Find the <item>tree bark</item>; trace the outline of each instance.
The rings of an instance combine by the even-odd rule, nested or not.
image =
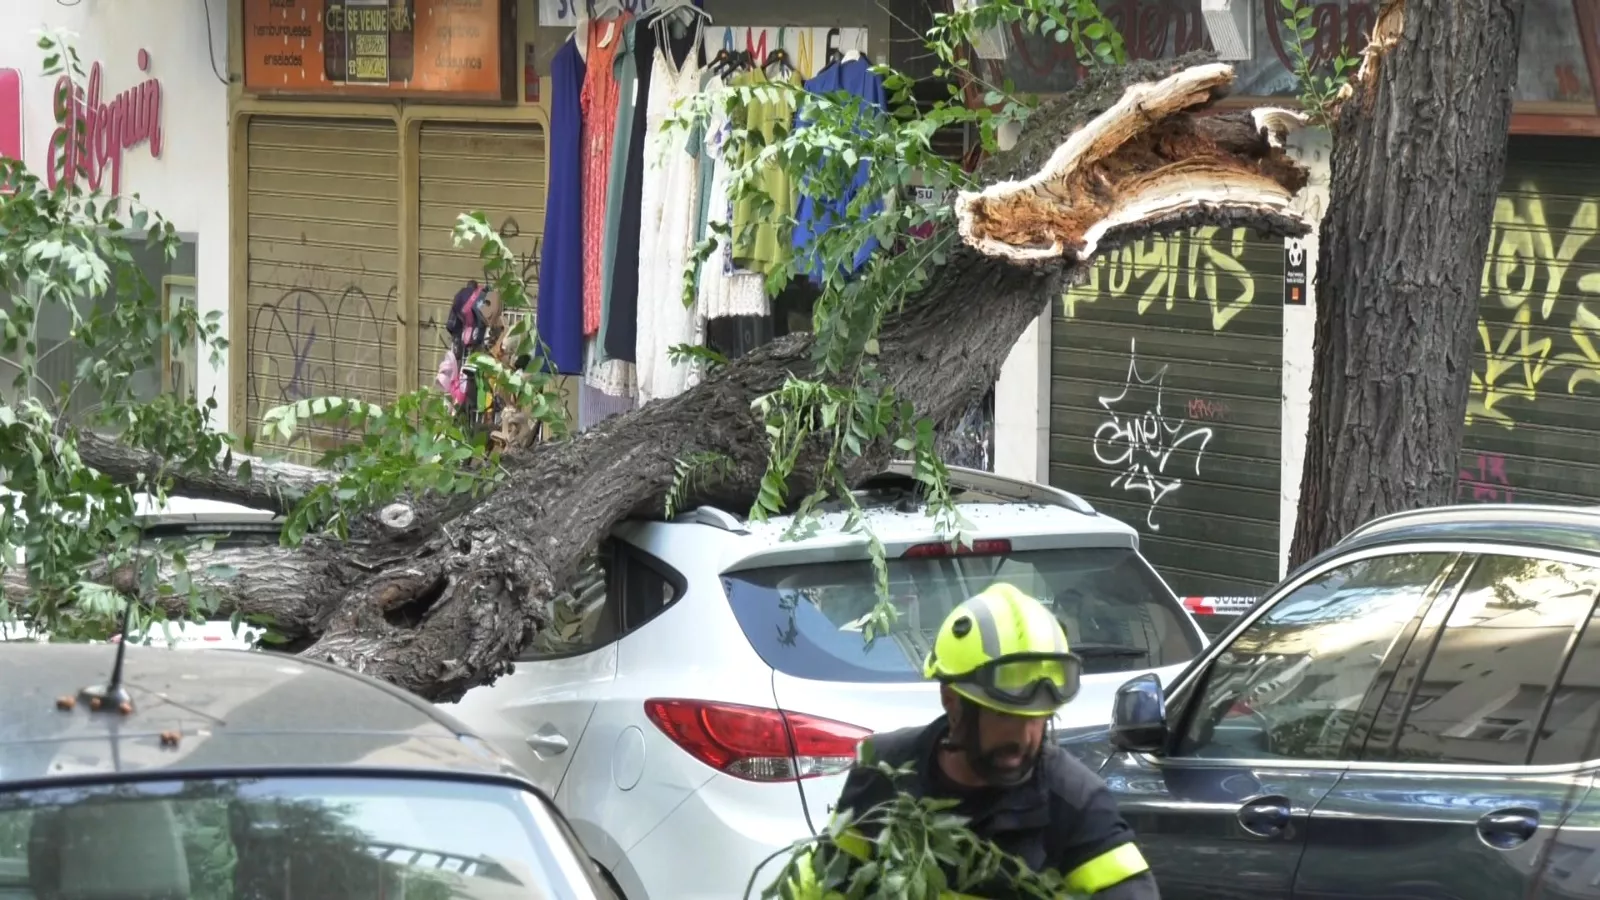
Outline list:
[[[1291,566],[1302,563],[1377,515],[1452,502],[1468,400],[1481,278],[1495,197],[1502,178],[1525,0],[1401,0],[1382,7],[1361,67],[1337,115],[1331,164],[1330,200],[1322,225],[1315,294],[1317,304],[1312,405]]]
[[[234,503],[286,513],[316,485],[333,483],[336,479],[332,472],[316,467],[229,454],[207,466],[198,465],[179,471],[173,469],[173,463],[147,451],[125,445],[110,437],[85,431],[78,440],[78,452],[87,463],[120,483],[134,483],[142,479],[153,483],[163,475],[181,474],[184,497]],[[248,477],[241,477],[241,468],[249,462]]]
[[[618,522],[630,516],[657,515],[679,460],[699,452],[718,452],[733,462],[726,478],[695,499],[743,512],[766,468],[767,435],[750,401],[781,386],[788,374],[810,371],[810,338],[800,335],[779,340],[721,369],[681,396],[653,403],[565,441],[543,444],[508,462],[509,477],[491,496],[457,515],[425,513],[401,530],[371,517],[348,544],[313,538],[296,551],[262,550],[259,562],[232,558],[241,575],[221,586],[241,612],[270,612],[299,652],[374,675],[433,700],[450,700],[495,677],[550,618],[550,605],[588,553]],[[953,421],[994,384],[1002,361],[1027,325],[1060,296],[1071,273],[1099,252],[1148,235],[1206,224],[1246,225],[1279,234],[1304,234],[1307,226],[1288,211],[1288,199],[1305,184],[1305,173],[1284,156],[1280,134],[1251,113],[1200,116],[1232,83],[1232,70],[1193,56],[1174,61],[1138,63],[1088,79],[1072,95],[1034,115],[1017,146],[979,170],[987,189],[957,199],[961,241],[926,289],[884,324],[878,366],[900,398],[939,424]],[[850,475],[870,475],[890,459],[891,447],[884,443],[851,464]],[[210,496],[243,499],[213,481],[197,483]]]

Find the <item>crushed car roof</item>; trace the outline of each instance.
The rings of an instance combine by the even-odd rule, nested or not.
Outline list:
[[[173,773],[216,769],[357,767],[507,774],[510,764],[425,702],[390,686],[336,667],[278,654],[227,650],[174,650],[128,646],[123,679],[135,706],[133,713],[92,712],[77,694],[84,688],[104,684],[114,663],[114,645],[11,643],[0,648],[0,783],[80,775],[166,771]],[[57,701],[66,696],[76,699],[67,710]]]

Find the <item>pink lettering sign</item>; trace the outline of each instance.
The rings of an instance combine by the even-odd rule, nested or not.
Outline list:
[[[0,69],[0,157],[18,160],[23,159],[23,130],[22,83],[20,69]]]
[[[53,189],[64,178],[73,187],[85,182],[90,191],[100,191],[109,166],[110,172],[109,194],[118,195],[121,191],[121,172],[125,152],[147,143],[152,158],[160,158],[162,149],[161,112],[162,89],[159,79],[148,78],[108,100],[103,99],[103,67],[97,60],[90,69],[86,93],[81,86],[74,91],[70,78],[62,76],[56,84],[54,111],[58,126],[51,138],[47,161],[49,186]],[[147,50],[138,51],[138,67],[141,72],[149,71],[150,59]]]

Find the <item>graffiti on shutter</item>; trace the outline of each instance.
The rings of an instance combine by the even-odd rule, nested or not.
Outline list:
[[[384,404],[393,398],[397,379],[394,350],[397,335],[398,137],[393,123],[256,118],[249,123],[247,262],[246,420],[250,436],[258,437],[262,414],[277,406],[317,396],[351,397]],[[260,449],[309,459],[349,439],[348,428],[302,424],[292,444],[265,438]]]
[[[1600,461],[1592,452],[1600,425],[1600,232],[1600,176],[1589,167],[1520,161],[1512,156],[1503,193],[1496,200],[1481,284],[1482,296],[1463,451],[1459,463],[1457,499],[1463,502],[1528,502],[1591,503],[1600,497]]]
[[[1051,453],[1051,483],[1085,496],[1098,507],[1141,531],[1145,552],[1182,593],[1229,594],[1277,580],[1283,247],[1281,240],[1257,240],[1247,230],[1211,228],[1144,240],[1106,255],[1064,296],[1053,331]]]

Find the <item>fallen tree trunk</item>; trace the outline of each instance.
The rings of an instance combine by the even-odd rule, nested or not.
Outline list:
[[[270,611],[303,653],[372,674],[434,700],[450,700],[495,677],[550,618],[550,604],[593,546],[626,516],[657,513],[680,459],[709,450],[729,458],[730,470],[697,501],[746,509],[766,468],[767,435],[750,402],[810,368],[809,337],[784,338],[726,366],[680,397],[652,403],[568,440],[539,445],[510,464],[511,475],[493,494],[459,516],[425,516],[401,530],[373,521],[349,543],[310,539],[286,561],[281,551],[262,552],[263,573],[248,559],[229,560],[241,573],[222,587],[242,612]],[[884,324],[878,366],[900,397],[937,422],[950,422],[993,385],[1004,358],[1028,324],[1061,295],[1071,273],[1099,252],[1145,236],[1204,224],[1245,225],[1278,234],[1303,234],[1306,226],[1289,212],[1289,199],[1305,184],[1305,173],[1283,155],[1281,138],[1259,114],[1199,115],[1233,83],[1231,68],[1191,57],[1175,61],[1137,63],[1092,77],[1068,98],[1035,113],[1017,146],[979,171],[988,188],[956,199],[960,243],[924,291]],[[890,458],[885,444],[852,463],[852,475],[867,475]],[[200,486],[219,496],[214,482]]]

